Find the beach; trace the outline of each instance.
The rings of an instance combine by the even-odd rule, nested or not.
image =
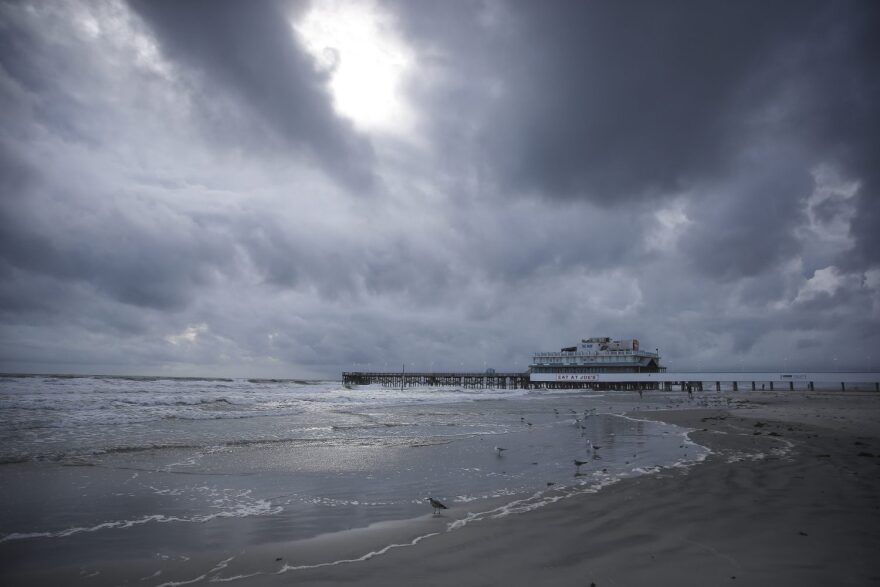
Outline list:
[[[650,416],[695,429],[691,437],[714,450],[706,461],[693,467],[627,480],[592,495],[576,497],[533,512],[469,527],[459,533],[446,533],[413,548],[396,550],[363,564],[299,572],[297,580],[305,583],[381,585],[390,583],[436,585],[650,585],[864,585],[880,583],[880,492],[880,439],[878,435],[878,396],[823,394],[763,395],[733,413],[721,410],[660,412]]]
[[[626,480],[593,494],[577,496],[531,512],[470,525],[460,531],[443,532],[412,547],[395,549],[367,561],[253,578],[255,584],[386,585],[391,583],[433,585],[866,585],[880,583],[880,565],[877,554],[880,543],[880,397],[870,394],[829,393],[758,394],[737,410],[695,410],[655,412],[648,416],[691,428],[694,440],[712,449],[712,455],[699,465]],[[296,550],[277,550],[279,554],[296,558]]]
[[[384,585],[393,584],[454,585],[643,585],[647,584],[704,585],[866,585],[880,582],[880,568],[875,555],[880,543],[880,396],[872,392],[699,392],[693,401],[676,392],[610,393],[597,399],[580,395],[542,397],[513,405],[531,418],[544,414],[545,429],[505,432],[506,440],[527,439],[514,450],[546,445],[549,435],[569,434],[571,425],[555,419],[548,406],[602,402],[618,411],[601,422],[640,422],[638,434],[617,427],[616,453],[588,465],[567,481],[555,478],[539,491],[500,492],[480,499],[454,499],[436,516],[425,502],[410,516],[392,515],[379,520],[355,517],[353,507],[333,523],[297,538],[276,499],[262,505],[239,495],[245,514],[187,523],[168,537],[169,524],[143,524],[135,542],[157,540],[167,547],[144,554],[119,537],[135,529],[113,529],[82,533],[101,541],[88,544],[87,557],[66,557],[60,552],[65,536],[0,543],[6,584],[171,585],[225,582],[247,585]],[[661,444],[668,436],[682,453],[656,467],[643,459],[636,473],[602,474],[612,461],[630,467],[627,451],[650,438]],[[440,461],[456,442],[417,452],[449,467],[453,461]],[[479,406],[480,414],[510,408],[508,400]],[[476,436],[460,446],[477,447],[487,440]],[[264,465],[269,460],[266,446],[256,447]],[[39,560],[42,551],[45,564],[21,564],[20,559]],[[502,468],[513,468],[515,457],[507,456]],[[666,458],[668,451],[651,453],[650,459]],[[33,463],[16,464],[32,474]],[[464,448],[456,458],[473,458]],[[115,471],[99,467],[101,476]],[[520,485],[532,478],[517,476]]]

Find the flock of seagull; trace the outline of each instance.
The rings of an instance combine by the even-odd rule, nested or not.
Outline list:
[[[584,409],[582,417],[575,409],[570,409],[569,413],[574,416],[574,425],[581,430],[581,436],[585,437],[587,428],[585,420],[589,416],[594,414],[598,411],[594,408],[589,410]],[[586,439],[587,453],[594,459],[601,459],[597,451],[603,447],[594,445],[590,439]],[[692,391],[688,396],[687,404],[695,404],[701,407],[711,407],[709,398],[703,398],[699,400],[694,400]],[[448,509],[445,505],[431,497],[427,498],[434,509],[434,513],[438,514],[441,509]],[[589,460],[572,459],[576,468],[575,476],[581,476],[580,468],[590,463]],[[680,400],[676,401],[672,400],[666,403],[666,409],[674,408],[686,402]],[[498,458],[502,458],[507,448],[495,445],[494,450]],[[524,417],[520,417],[520,422],[530,427],[534,425]],[[727,396],[724,400],[729,408],[733,399]],[[685,449],[684,457],[687,457],[686,446],[682,444],[679,448]],[[558,418],[560,411],[555,407],[553,411]],[[555,485],[555,482],[547,482],[547,487]],[[638,396],[642,398],[641,391]],[[641,405],[636,407],[641,410]]]
[[[575,416],[575,420],[574,425],[581,430],[581,437],[585,436],[587,427],[585,421],[588,416],[596,414],[596,408],[589,410],[585,409],[583,413],[583,417],[578,417],[578,412],[572,409],[568,411]],[[586,448],[589,455],[594,459],[601,459],[598,452],[603,447],[599,445],[594,445],[590,439],[586,439]],[[433,509],[434,515],[438,515],[441,510],[449,508],[444,504],[431,496],[426,498]],[[581,476],[580,467],[589,464],[590,461],[573,459],[573,462],[576,468],[575,476]],[[494,450],[498,458],[502,458],[504,452],[508,448],[495,445]],[[528,421],[524,417],[520,417],[520,422],[530,427],[534,425]],[[556,416],[560,414],[559,410],[554,407],[553,411]],[[554,482],[547,482],[548,487],[554,485]]]

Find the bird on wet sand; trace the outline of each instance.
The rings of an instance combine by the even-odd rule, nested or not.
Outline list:
[[[426,500],[428,500],[434,511],[434,515],[437,515],[441,509],[448,509],[448,507],[441,502],[437,500],[432,497],[427,497]]]
[[[589,462],[587,461],[581,461],[577,459],[572,460],[578,469],[583,465],[587,464]]]
[[[507,449],[503,447],[495,446],[494,449],[496,452],[498,456],[502,456],[503,451],[507,450]]]

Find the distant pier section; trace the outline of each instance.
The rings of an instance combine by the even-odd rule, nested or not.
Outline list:
[[[499,373],[489,372],[343,372],[343,383],[347,385],[380,385],[391,388],[398,388],[424,386],[432,387],[451,386],[462,388],[479,389],[524,389],[531,388],[529,372],[509,373]]]

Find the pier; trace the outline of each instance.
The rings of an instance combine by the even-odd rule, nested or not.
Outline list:
[[[391,388],[450,386],[469,389],[583,389],[627,391],[658,390],[703,391],[708,386],[719,392],[723,389],[737,390],[805,390],[826,389],[874,391],[880,392],[880,373],[874,372],[673,372],[631,373],[509,372],[505,373],[481,372],[343,372],[343,383],[347,385],[380,385]]]
[[[347,385],[371,385],[375,384],[393,388],[400,388],[420,386],[434,387],[447,386],[474,389],[527,389],[531,387],[528,372],[512,373],[457,372],[343,372],[343,383]]]
[[[533,387],[539,387],[544,383],[569,382],[573,383],[590,382],[603,386],[596,389],[639,389],[638,385],[654,385],[653,389],[703,391],[707,384],[719,392],[724,387],[736,391],[741,389],[762,390],[804,390],[827,389],[880,391],[880,373],[876,372],[695,372],[664,372],[650,373],[530,373],[530,382]],[[633,384],[637,387],[626,387]]]

